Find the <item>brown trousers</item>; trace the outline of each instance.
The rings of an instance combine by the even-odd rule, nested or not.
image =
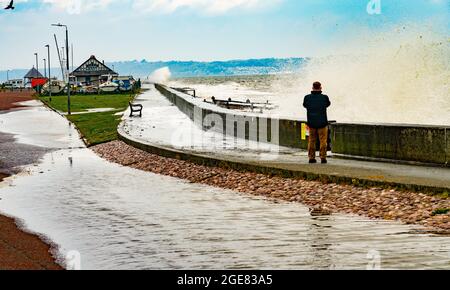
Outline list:
[[[309,138],[308,151],[309,159],[311,160],[316,158],[316,152],[317,136],[319,136],[320,146],[320,158],[322,159],[326,159],[327,157],[327,149],[328,143],[327,145],[328,137],[328,127],[324,127],[326,128],[315,129],[317,128],[309,128]]]

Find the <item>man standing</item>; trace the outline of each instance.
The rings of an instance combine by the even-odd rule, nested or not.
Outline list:
[[[323,94],[322,93],[322,86],[320,82],[315,82],[313,85],[313,92],[305,97],[303,106],[307,109],[307,124],[309,128],[309,143],[308,147],[309,155],[309,163],[317,163],[316,158],[316,150],[317,136],[319,136],[320,144],[320,156],[322,165],[327,163],[327,154],[328,126],[327,109],[331,104],[328,96]]]

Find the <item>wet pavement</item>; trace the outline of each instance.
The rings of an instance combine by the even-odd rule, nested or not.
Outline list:
[[[84,147],[83,141],[81,141],[77,132],[69,121],[45,107],[38,101],[30,101],[21,104],[26,104],[29,108],[12,111],[8,111],[0,115],[0,132],[13,134],[18,143],[28,145],[37,146],[50,149],[67,149]]]
[[[17,109],[10,111],[3,111],[0,115],[0,171],[6,173],[10,174],[19,172],[21,166],[35,163],[39,161],[46,153],[60,149],[67,148],[85,147],[79,142],[78,133],[73,130],[71,123],[56,114],[50,114],[49,110],[43,107],[41,103],[37,101],[27,101],[16,104],[33,109]],[[23,130],[24,125],[27,129]]]
[[[375,221],[351,215],[312,217],[307,207],[294,203],[278,202],[203,185],[193,184],[169,177],[157,175],[109,163],[82,146],[76,135],[76,131],[61,117],[41,107],[28,109],[27,116],[16,112],[0,115],[0,121],[12,125],[3,127],[5,132],[18,134],[17,139],[34,146],[46,145],[57,150],[46,154],[38,165],[27,167],[24,173],[9,179],[0,185],[0,211],[22,219],[28,229],[45,235],[57,244],[62,258],[69,254],[80,253],[81,268],[86,269],[329,269],[365,269],[374,265],[386,269],[450,269],[450,237],[416,233],[419,227],[407,226],[395,222]],[[48,126],[28,122],[30,118],[51,124],[52,129],[47,131]]]
[[[0,173],[11,174],[20,172],[20,167],[25,165],[32,164],[39,161],[39,159],[43,157],[44,154],[50,151],[48,148],[23,144],[16,143],[16,140],[12,134],[6,134],[0,132]]]

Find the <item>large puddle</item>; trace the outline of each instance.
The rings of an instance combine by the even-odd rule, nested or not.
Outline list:
[[[390,222],[368,220],[364,218],[345,215],[335,215],[328,217],[311,217],[306,207],[298,204],[274,202],[219,189],[185,182],[180,180],[139,171],[109,163],[98,157],[88,149],[82,148],[76,138],[76,132],[64,119],[41,107],[0,115],[3,132],[19,134],[18,140],[33,145],[50,146],[54,148],[65,148],[46,154],[39,166],[28,166],[29,172],[15,177],[0,185],[0,211],[24,220],[26,227],[33,231],[44,234],[60,246],[60,254],[64,257],[68,252],[77,251],[81,256],[81,268],[86,269],[260,269],[365,269],[369,265],[379,265],[384,269],[422,269],[435,268],[450,269],[450,238],[416,233],[417,228]],[[50,134],[46,133],[48,128],[52,128]]]

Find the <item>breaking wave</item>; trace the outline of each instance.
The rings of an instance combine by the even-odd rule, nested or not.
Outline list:
[[[449,86],[450,74],[450,38],[425,27],[409,26],[403,26],[393,30],[368,37],[358,44],[364,50],[350,55],[344,55],[313,59],[307,64],[302,72],[273,82],[272,91],[280,96],[280,113],[284,115],[299,117],[299,113],[302,109],[301,104],[302,96],[310,90],[311,85],[315,80],[323,83],[325,93],[331,96],[333,105],[330,111],[330,117],[341,122],[370,122],[450,125],[450,90]]]

